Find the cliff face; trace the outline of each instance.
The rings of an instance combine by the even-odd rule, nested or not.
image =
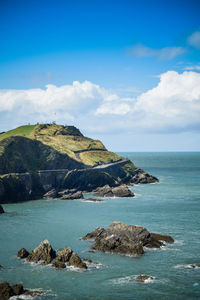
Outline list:
[[[116,154],[108,151],[100,141],[84,137],[78,129],[72,126],[65,126],[53,124],[39,124],[37,125],[23,126],[0,135],[0,203],[9,203],[41,198],[45,192],[50,191],[53,187],[57,190],[64,189],[74,189],[84,191],[91,191],[97,188],[105,185],[116,186],[122,184],[142,183],[153,182],[157,180],[142,170],[136,168],[132,162],[123,158]],[[148,181],[145,180],[148,176]]]

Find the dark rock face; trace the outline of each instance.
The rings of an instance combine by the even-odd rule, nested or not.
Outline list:
[[[2,206],[0,204],[0,214],[6,213],[5,212]]]
[[[149,280],[153,280],[153,277],[152,277],[148,275],[139,275],[134,279],[137,281],[141,282],[145,282]]]
[[[33,296],[42,295],[45,294],[41,291],[37,291],[37,290],[32,291],[25,289],[24,289],[23,285],[19,284],[12,285],[12,286],[7,282],[3,282],[1,283],[0,284],[0,300],[8,300],[10,297],[15,296],[26,295]]]
[[[131,192],[128,187],[124,184],[116,187],[110,187],[109,185],[105,185],[104,187],[97,188],[94,194],[95,196],[106,197],[134,197],[134,193]]]
[[[114,222],[105,229],[100,227],[96,229],[92,232],[87,234],[83,239],[86,240],[94,240],[94,243],[91,248],[94,250],[97,250],[105,252],[110,252],[124,254],[134,254],[141,255],[145,253],[143,247],[155,248],[159,248],[164,244],[160,240],[162,236],[162,240],[170,240],[171,243],[173,239],[171,237],[167,236],[152,234],[144,227],[133,225],[127,225],[120,222]]]
[[[59,261],[55,259],[52,263],[52,265],[54,268],[61,269],[66,268],[66,266],[64,262],[60,261]]]
[[[171,236],[158,234],[156,233],[151,233],[151,237],[155,239],[156,240],[163,241],[167,243],[174,243],[174,240]]]
[[[41,242],[39,246],[30,252],[27,258],[27,261],[31,262],[35,262],[36,263],[41,262],[45,264],[49,264],[56,256],[56,253],[51,246],[51,245],[48,240],[43,240],[45,241]]]
[[[87,266],[86,265],[80,258],[77,254],[73,252],[69,260],[68,264],[69,266],[73,266],[79,268],[87,269]]]
[[[24,248],[23,248],[19,250],[17,256],[18,257],[22,259],[26,258],[27,256],[28,258],[29,252]]]
[[[143,170],[139,168],[137,168],[134,172],[134,173],[130,180],[130,183],[135,184],[141,184],[154,183],[160,181],[157,178],[149,174]]]

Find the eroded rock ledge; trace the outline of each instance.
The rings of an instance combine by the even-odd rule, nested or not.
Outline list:
[[[102,228],[100,227],[96,228],[93,232],[89,233],[81,239],[86,240],[94,240],[94,244],[91,247],[92,250],[97,250],[105,252],[109,252],[122,254],[137,255],[144,255],[144,247],[153,248],[159,248],[167,243],[173,243],[174,241],[172,237],[166,235],[162,235],[153,233],[151,233],[144,227],[139,226],[135,225],[127,225],[120,222],[114,222],[106,228]]]
[[[45,241],[41,242],[39,246],[33,250],[30,251],[30,253],[24,248],[20,249],[18,252],[17,256],[21,259],[27,258],[25,259],[29,262],[31,262],[44,264],[46,265],[51,263],[53,267],[61,269],[62,268],[66,268],[66,266],[73,266],[78,268],[87,269],[87,265],[81,259],[70,247],[65,247],[57,250],[57,252],[54,250],[48,240],[43,240]]]

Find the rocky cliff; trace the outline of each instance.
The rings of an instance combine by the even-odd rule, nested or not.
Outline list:
[[[134,164],[129,160],[107,150],[99,140],[93,140],[83,136],[81,132],[75,127],[52,124],[40,124],[36,125],[22,126],[13,130],[0,134],[0,203],[9,203],[41,198],[44,194],[52,189],[59,191],[66,189],[78,191],[93,191],[98,188],[108,185],[111,187],[119,186],[125,184],[144,183],[155,182],[157,179],[140,169],[136,168]]]

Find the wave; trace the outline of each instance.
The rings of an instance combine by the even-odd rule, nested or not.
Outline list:
[[[123,277],[115,279],[113,279],[109,280],[110,283],[116,285],[133,284],[139,283],[140,284],[144,284],[155,283],[157,281],[155,277],[151,276],[149,277],[151,278],[146,279],[143,281],[136,280],[138,279],[136,278],[140,275],[131,275],[129,276]]]
[[[174,266],[174,268],[181,269],[200,269],[200,263],[193,263],[191,264],[179,264]]]

